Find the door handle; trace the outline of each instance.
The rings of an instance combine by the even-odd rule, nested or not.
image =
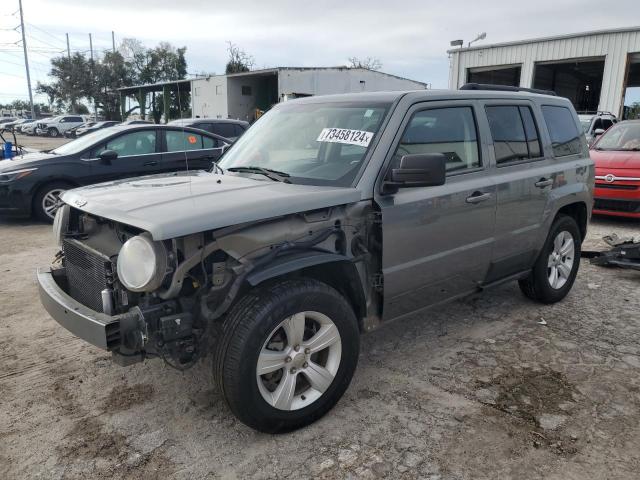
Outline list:
[[[157,161],[153,160],[154,161],[149,161],[143,164],[143,166],[155,166],[159,163]]]
[[[488,193],[479,192],[481,191],[476,191],[470,196],[466,198],[466,202],[472,204],[476,204],[487,200],[491,198],[492,194],[487,192]]]
[[[552,179],[541,178],[540,180],[535,183],[535,186],[539,188],[544,188],[553,184],[554,180]]]

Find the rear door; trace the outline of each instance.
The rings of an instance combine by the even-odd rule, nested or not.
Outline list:
[[[495,247],[492,252],[490,268],[487,281],[492,282],[529,269],[535,260],[545,219],[545,211],[554,183],[560,180],[561,169],[554,160],[552,153],[544,151],[542,145],[549,142],[542,142],[540,123],[541,113],[538,106],[526,100],[518,101],[499,101],[482,101],[482,113],[488,124],[492,144],[489,150],[494,159],[496,167],[495,179],[497,188],[497,207],[495,237]]]
[[[161,167],[163,171],[174,171],[207,169],[211,168],[213,162],[218,160],[222,152],[222,146],[217,139],[191,131],[192,130],[174,129],[164,129],[161,131],[163,138],[163,150]]]
[[[386,173],[398,163],[403,155],[422,153],[442,153],[448,158],[446,185],[431,187],[403,188],[392,194],[377,194],[376,199],[382,214],[384,306],[384,319],[388,320],[474,290],[485,280],[492,248],[495,217],[496,192],[477,121],[477,103],[473,101],[419,103],[412,107],[405,118],[387,162]]]
[[[91,172],[93,179],[92,183],[123,178],[128,178],[155,173],[160,165],[162,155],[159,148],[160,141],[157,129],[138,129],[124,133],[110,139],[93,149],[89,155],[92,167]],[[98,154],[105,150],[114,150],[119,156],[106,165],[99,161]]]

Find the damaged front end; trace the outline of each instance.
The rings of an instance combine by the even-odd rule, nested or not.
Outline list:
[[[169,365],[181,371],[190,367],[209,350],[208,339],[215,338],[218,322],[245,290],[277,276],[296,273],[328,263],[347,265],[345,282],[353,288],[360,305],[371,304],[361,286],[373,275],[367,245],[373,244],[369,234],[366,201],[355,205],[330,208],[198,233],[168,240],[155,241],[148,232],[84,212],[68,205],[60,208],[54,224],[54,234],[61,249],[51,268],[38,271],[42,302],[51,316],[74,334],[97,346],[111,351],[117,364],[128,365],[150,357],[160,357]]]

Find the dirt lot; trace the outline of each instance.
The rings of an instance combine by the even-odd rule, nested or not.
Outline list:
[[[35,136],[30,136],[18,134],[16,136],[17,144],[39,150],[47,150],[55,148],[72,140],[71,139],[60,137],[55,138]],[[6,134],[7,140],[13,141],[12,135]]]
[[[6,221],[0,224],[0,297],[4,314],[0,326],[0,479],[117,478],[387,478],[478,479],[482,478],[621,479],[637,478],[640,467],[640,273],[594,267],[584,261],[572,293],[563,303],[544,307],[526,300],[513,283],[387,327],[364,337],[358,371],[346,395],[324,419],[301,431],[281,436],[260,435],[236,421],[209,379],[210,364],[204,363],[183,375],[154,360],[125,369],[112,364],[108,354],[73,337],[48,317],[39,304],[34,276],[35,267],[48,264],[54,252],[48,225]],[[598,219],[590,226],[589,247],[605,233],[640,234],[639,223]]]

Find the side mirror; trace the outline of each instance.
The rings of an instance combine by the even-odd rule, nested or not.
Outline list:
[[[384,183],[393,189],[415,187],[435,186],[444,185],[446,178],[446,156],[441,153],[431,153],[427,154],[415,154],[405,155],[401,158],[399,168],[395,168],[390,171],[389,179]]]
[[[605,131],[605,130],[601,128],[599,128],[594,130],[594,136],[599,136],[606,132]]]
[[[118,153],[112,150],[103,150],[98,156],[99,159],[101,164],[106,165],[111,165],[111,162],[117,158],[118,157]]]

